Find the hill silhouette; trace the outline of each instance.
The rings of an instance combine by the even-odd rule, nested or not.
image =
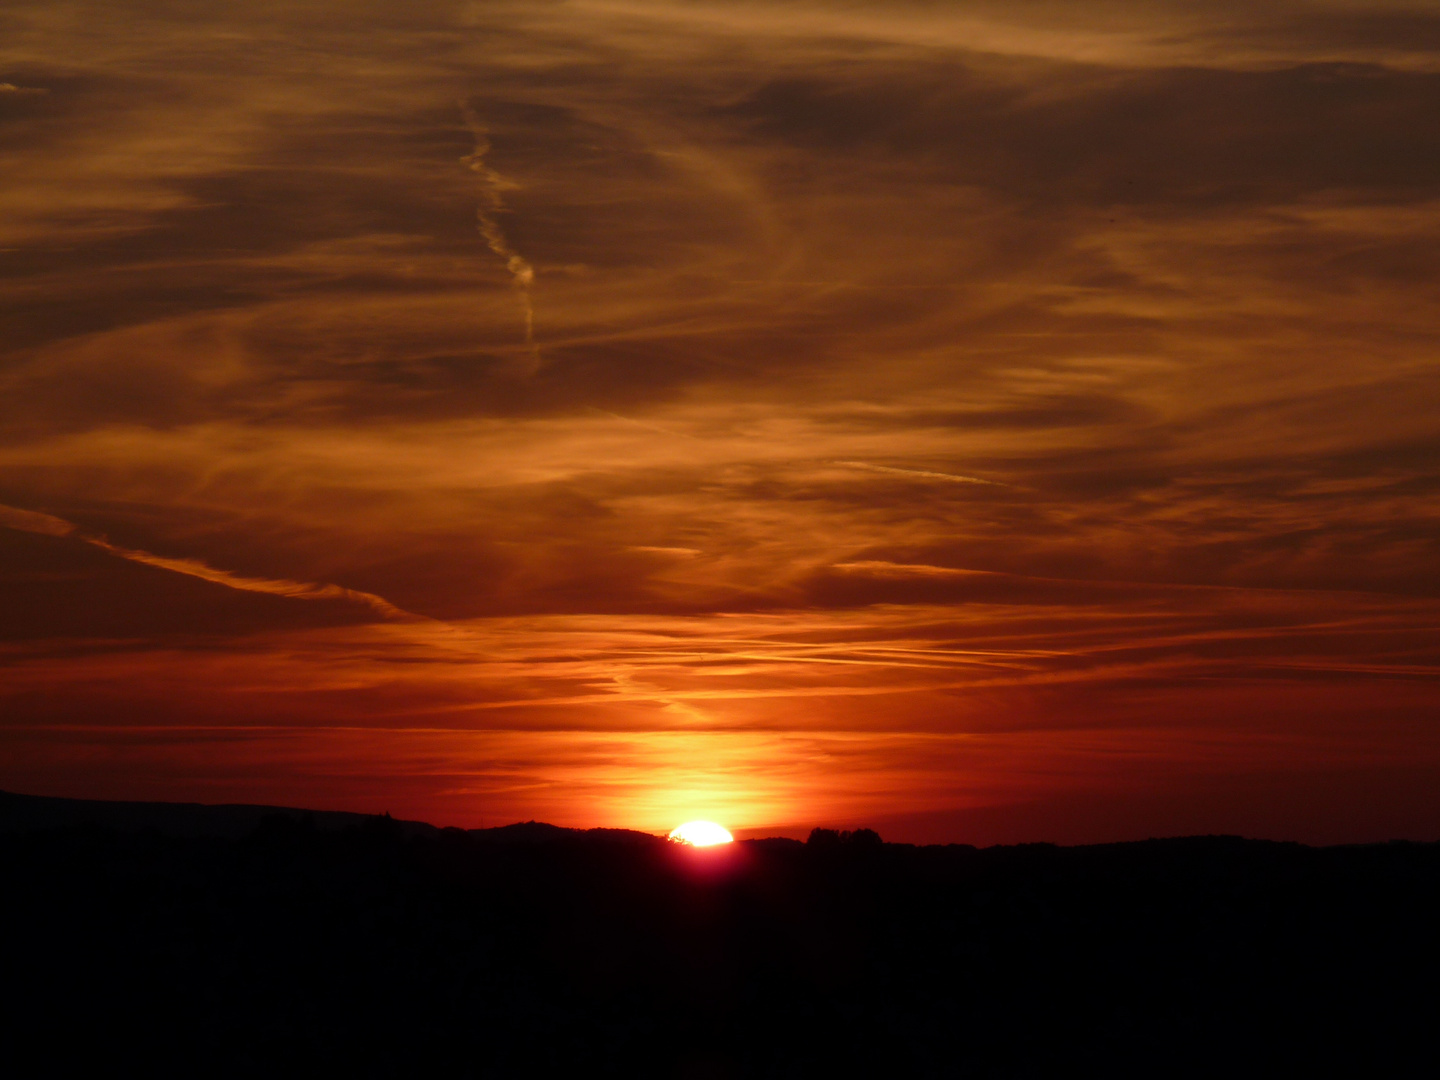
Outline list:
[[[560,1072],[624,1076],[976,1076],[1293,1074],[1307,1068],[1396,1076],[1427,1059],[1435,1011],[1440,845],[1403,843],[1326,848],[1210,836],[1067,849],[1043,844],[988,848],[886,844],[868,830],[693,850],[625,830],[569,830],[533,822],[487,830],[440,829],[418,823],[281,808],[75,802],[0,796],[7,996],[3,1035],[13,1060],[39,1061],[38,1075],[104,1062],[139,1062],[152,1074],[348,1073],[365,1076],[534,1076]]]
[[[375,815],[338,811],[320,811],[256,804],[216,804],[87,800],[27,795],[0,791],[0,832],[35,831],[91,826],[123,832],[149,832],[172,837],[239,838],[250,834],[263,824],[272,829],[282,818],[324,833],[356,828],[375,820]],[[596,838],[652,839],[649,834],[613,829],[578,830],[531,821],[492,828],[463,831],[492,842],[533,842],[557,839],[583,832]],[[388,814],[382,816],[402,836],[435,836],[447,830],[423,822],[391,819]]]

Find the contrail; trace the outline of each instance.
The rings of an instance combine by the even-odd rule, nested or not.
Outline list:
[[[992,486],[1008,486],[998,482],[959,474],[952,474],[933,471],[893,467],[857,461],[834,461],[836,465],[868,471],[897,475],[917,477],[959,483]]]
[[[31,533],[60,537],[73,537],[119,558],[198,578],[233,589],[308,600],[324,599],[345,600],[365,605],[386,618],[412,621],[425,618],[399,608],[377,595],[332,584],[301,582],[285,579],[251,578],[214,568],[199,560],[166,557],[114,545],[104,538],[83,533],[73,523],[51,515],[0,505],[0,526]]]
[[[503,192],[517,187],[483,160],[491,148],[487,131],[469,104],[462,102],[461,107],[467,124],[475,139],[475,151],[461,159],[480,179],[481,202],[477,209],[477,226],[488,247],[495,255],[504,260],[519,300],[524,324],[525,345],[534,369],[539,367],[540,359],[534,336],[534,310],[531,294],[534,278],[534,269],[528,261],[511,247],[497,219],[497,215],[504,210]]]

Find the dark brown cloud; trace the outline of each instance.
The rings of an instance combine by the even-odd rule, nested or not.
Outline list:
[[[1096,798],[1095,837],[1129,812],[1191,822],[1155,791],[1193,791],[1220,828],[1291,829],[1245,776],[1265,776],[1314,807],[1330,775],[1351,805],[1388,775],[1434,769],[1437,452],[1440,238],[1440,20],[1430,4],[684,3],[165,4],[20,3],[0,15],[0,478],[7,785],[66,793],[205,796],[383,806],[468,822],[493,814],[656,827],[685,814],[755,825],[892,816],[920,836],[1023,803],[1032,824]],[[1315,808],[1310,836],[1341,836],[1341,810]]]

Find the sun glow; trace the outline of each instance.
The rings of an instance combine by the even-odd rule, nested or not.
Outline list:
[[[733,842],[731,833],[716,823],[705,821],[692,821],[681,825],[668,834],[668,838],[673,841],[697,847],[703,847]]]

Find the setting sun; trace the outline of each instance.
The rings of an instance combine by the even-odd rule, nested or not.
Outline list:
[[[1435,527],[1440,404],[1440,0],[1107,0],[1102,4],[945,0],[578,0],[568,3],[385,3],[0,0],[0,311],[0,790],[92,799],[228,803],[370,813],[469,829],[535,820],[566,828],[626,827],[660,839],[696,812],[726,817],[748,839],[806,835],[811,823],[874,823],[892,843],[1099,843],[1177,834],[1238,834],[1326,844],[1440,838],[1440,530]]]
[[[705,821],[693,821],[680,825],[667,835],[670,840],[697,847],[703,847],[729,843],[733,841],[731,833],[716,823]]]

